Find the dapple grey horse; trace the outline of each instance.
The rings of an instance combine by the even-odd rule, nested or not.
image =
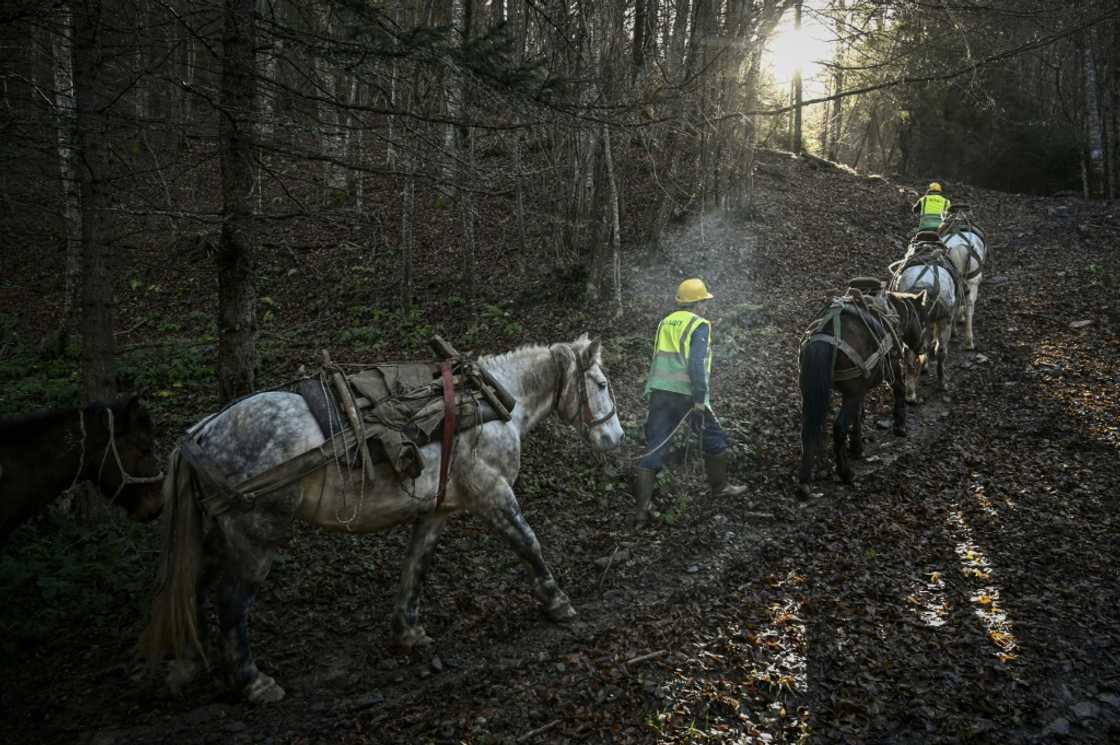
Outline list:
[[[927,309],[927,319],[932,348],[937,362],[938,389],[944,391],[947,384],[946,361],[954,325],[959,307],[960,291],[955,271],[942,246],[931,250],[913,244],[907,256],[897,264],[901,267],[893,276],[890,285],[892,291],[915,293],[924,291],[928,294]],[[918,385],[922,369],[928,358],[928,352],[916,353],[908,348],[906,370],[906,401],[913,403],[918,403]]]
[[[983,276],[983,269],[989,258],[989,251],[984,233],[972,222],[967,205],[953,205],[949,217],[941,227],[942,240],[948,250],[948,254],[965,286],[966,296],[961,302],[961,307],[964,325],[964,349],[969,350],[975,349],[973,326],[974,312],[979,289]]]
[[[455,438],[444,501],[435,501],[442,444],[436,442],[420,448],[424,468],[416,480],[400,479],[388,464],[376,464],[374,473],[363,478],[362,463],[350,468],[345,461],[333,462],[286,487],[261,496],[250,504],[210,517],[198,504],[209,495],[195,492],[200,480],[178,450],[173,454],[164,487],[167,514],[159,587],[153,602],[153,616],[140,645],[153,658],[169,651],[177,658],[168,681],[174,690],[198,672],[205,618],[201,611],[208,588],[216,586],[222,653],[232,688],[252,702],[277,701],[285,694],[273,678],[259,671],[249,650],[248,610],[296,516],[323,527],[360,533],[375,532],[408,521],[414,525],[391,621],[399,645],[408,648],[431,641],[418,621],[418,591],[440,532],[451,514],[465,509],[481,516],[527,565],[533,580],[533,590],[550,620],[562,621],[576,615],[567,595],[560,589],[542,555],[541,546],[523,516],[512,487],[519,473],[522,437],[553,412],[582,431],[590,445],[599,450],[618,447],[623,437],[608,379],[601,367],[600,343],[583,336],[571,343],[527,347],[505,354],[480,358],[477,362],[517,400],[511,421],[490,421]],[[323,444],[327,439],[301,395],[275,390],[247,397],[195,428],[194,435],[234,485]]]

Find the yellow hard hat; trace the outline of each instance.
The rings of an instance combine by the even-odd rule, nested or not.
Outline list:
[[[937,182],[929,183],[928,192],[939,193],[943,190],[941,184]]]
[[[676,302],[682,304],[693,303],[714,298],[707,289],[703,281],[698,278],[691,278],[683,281],[679,286],[676,293]]]

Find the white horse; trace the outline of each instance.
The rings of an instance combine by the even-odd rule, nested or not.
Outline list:
[[[154,599],[152,620],[140,642],[152,660],[170,650],[177,659],[167,683],[178,689],[198,671],[205,625],[203,606],[208,588],[216,585],[222,652],[234,690],[253,702],[278,701],[285,693],[273,678],[259,671],[250,652],[247,621],[250,606],[296,516],[328,528],[367,534],[411,520],[413,529],[391,621],[398,643],[405,648],[432,642],[418,622],[418,590],[441,530],[452,513],[466,509],[481,516],[527,565],[533,580],[533,590],[549,619],[560,622],[576,615],[568,597],[559,587],[543,557],[537,537],[524,519],[512,487],[520,468],[521,438],[554,411],[581,430],[594,449],[619,447],[623,437],[608,380],[600,365],[600,343],[583,336],[571,343],[526,347],[506,354],[480,358],[477,362],[517,400],[511,421],[495,420],[461,433],[455,440],[443,502],[436,500],[442,445],[437,442],[420,448],[424,468],[416,480],[402,479],[386,464],[375,464],[375,473],[364,478],[362,466],[335,461],[283,487],[220,510],[212,508],[216,490],[176,449],[164,485],[167,519],[161,562],[161,584]],[[190,435],[232,484],[240,484],[328,441],[302,397],[294,392],[274,391],[249,396],[193,428]]]
[[[950,259],[953,263],[965,286],[967,296],[962,303],[963,314],[964,330],[964,349],[975,350],[973,327],[974,310],[979,287],[983,277],[983,267],[989,256],[984,234],[971,220],[968,204],[951,206],[949,216],[942,226],[940,232],[943,242],[948,249]]]
[[[914,293],[927,292],[928,299],[927,333],[930,339],[927,349],[931,346],[937,362],[938,389],[945,391],[948,377],[946,361],[951,338],[960,303],[960,292],[955,269],[941,243],[912,243],[906,256],[901,260],[891,265],[892,279],[889,286],[892,291]],[[918,403],[917,391],[921,372],[928,359],[928,352],[917,354],[908,347],[906,370],[906,400],[911,403]]]

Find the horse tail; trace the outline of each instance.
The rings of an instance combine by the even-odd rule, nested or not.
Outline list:
[[[171,453],[162,489],[164,508],[164,531],[159,569],[150,622],[140,638],[139,649],[152,665],[169,651],[177,659],[185,657],[191,646],[206,660],[199,635],[198,616],[198,586],[201,573],[202,543],[202,515],[195,495],[193,470],[177,448]]]
[[[800,385],[802,396],[802,481],[807,481],[816,455],[823,448],[824,423],[829,407],[833,378],[834,352],[831,344],[821,341],[808,343],[802,351],[800,370]]]

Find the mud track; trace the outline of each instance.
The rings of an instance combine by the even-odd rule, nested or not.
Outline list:
[[[639,394],[649,336],[668,292],[686,274],[703,273],[716,293],[716,409],[735,439],[736,477],[750,484],[749,497],[731,503],[710,498],[695,467],[680,467],[659,486],[660,521],[631,531],[625,466],[594,460],[559,423],[534,434],[528,444],[518,493],[550,563],[581,615],[565,627],[551,624],[535,609],[524,573],[511,553],[469,515],[452,521],[434,560],[420,613],[435,645],[406,657],[391,648],[387,617],[408,530],[367,537],[325,535],[300,525],[258,600],[251,624],[258,664],[289,690],[283,703],[256,708],[236,702],[209,678],[173,700],[128,655],[141,619],[123,618],[115,631],[75,626],[3,663],[6,742],[175,743],[437,742],[458,743],[676,742],[1105,743],[1120,740],[1120,573],[1116,486],[1120,481],[1120,353],[1116,209],[969,190],[995,245],[996,264],[981,289],[976,322],[977,354],[964,353],[954,337],[949,398],[923,383],[924,404],[911,409],[909,439],[874,426],[890,411],[886,387],[869,398],[865,431],[871,438],[853,488],[825,479],[803,500],[794,489],[798,452],[797,339],[819,304],[848,277],[878,272],[899,255],[909,222],[899,185],[787,164],[776,158],[759,177],[760,201],[745,219],[679,235],[669,263],[631,271],[627,320],[601,327],[624,425],[636,432],[645,413]],[[840,194],[821,215],[800,212],[798,194]],[[538,324],[542,341],[580,326],[569,318],[558,330]]]

